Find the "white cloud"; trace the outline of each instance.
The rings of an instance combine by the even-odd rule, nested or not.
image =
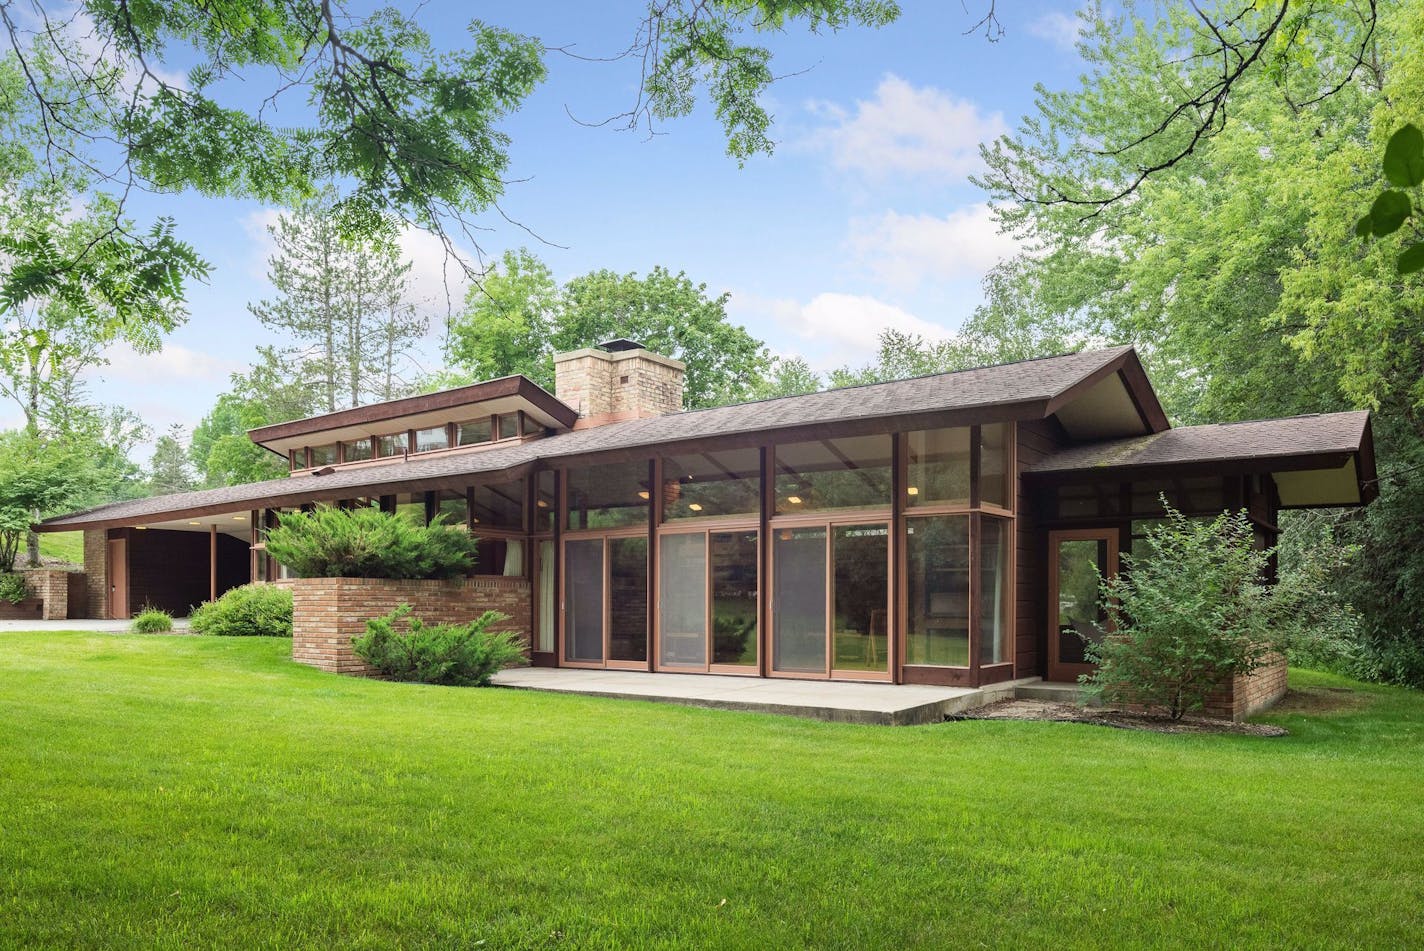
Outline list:
[[[917,87],[896,75],[886,75],[877,87],[874,99],[857,101],[853,110],[825,101],[810,102],[807,108],[830,123],[810,136],[805,145],[828,152],[835,167],[874,179],[903,175],[953,181],[961,180],[980,166],[978,146],[1008,131],[1001,113],[984,114],[975,103],[933,87]]]
[[[1016,253],[1022,247],[1016,239],[1000,232],[987,203],[978,203],[958,209],[942,217],[926,214],[908,215],[890,211],[876,219],[862,218],[852,220],[849,244],[857,260],[880,282],[905,291],[925,282],[940,282],[958,279],[978,279],[1001,260]]]
[[[170,343],[157,353],[141,354],[125,342],[109,348],[105,354],[110,364],[98,370],[99,375],[109,379],[151,385],[156,381],[217,381],[224,385],[231,373],[244,369],[243,363],[225,359]]]
[[[1047,41],[1062,50],[1071,52],[1075,50],[1083,23],[1076,14],[1053,10],[1041,15],[1028,23],[1028,31],[1031,35]]]
[[[871,296],[832,292],[823,292],[804,302],[786,298],[764,298],[748,294],[733,294],[729,308],[737,321],[747,324],[756,334],[778,339],[772,349],[780,355],[796,354],[805,358],[814,370],[827,371],[847,364],[859,365],[873,360],[878,348],[880,334],[889,328],[937,341],[953,336],[950,329],[922,318],[902,308]]]

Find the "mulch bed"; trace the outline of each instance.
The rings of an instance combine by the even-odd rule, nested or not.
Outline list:
[[[1165,717],[1108,708],[1087,708],[1064,702],[1026,699],[1008,699],[947,717],[948,720],[1003,720],[1069,722],[1124,729],[1173,734],[1219,734],[1275,737],[1288,735],[1288,730],[1276,725],[1237,722],[1203,717],[1187,717],[1174,721]]]

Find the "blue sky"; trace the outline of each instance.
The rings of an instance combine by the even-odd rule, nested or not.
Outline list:
[[[780,354],[800,354],[821,370],[869,360],[877,332],[887,325],[936,337],[952,333],[980,300],[980,277],[1011,245],[995,228],[968,177],[977,167],[977,144],[1010,128],[1032,107],[1035,83],[1058,89],[1072,83],[1083,67],[1072,45],[1075,4],[999,3],[1006,34],[997,44],[964,34],[982,4],[903,0],[903,17],[889,28],[813,36],[796,29],[769,38],[782,79],[770,93],[778,150],[741,168],[725,154],[720,129],[705,104],[691,117],[662,124],[658,136],[579,125],[568,114],[592,121],[621,112],[633,101],[634,63],[589,63],[550,53],[548,79],[504,127],[513,140],[510,175],[527,181],[509,187],[503,210],[550,242],[546,245],[490,215],[481,243],[486,256],[525,244],[544,258],[561,280],[598,268],[643,272],[659,263],[732,295],[728,313]],[[163,353],[141,357],[119,347],[90,383],[96,400],[127,405],[159,432],[173,422],[193,426],[261,344],[275,342],[245,308],[271,291],[265,279],[266,225],[277,213],[256,203],[183,195],[141,199],[136,215],[171,214],[183,235],[214,265],[210,282],[191,288],[189,322],[169,338]],[[617,2],[482,3],[482,18],[589,56],[608,56],[629,44],[643,3]],[[435,331],[446,313],[441,254],[435,239],[412,233],[405,238],[420,296],[435,318],[425,361],[433,369],[441,364]],[[431,0],[418,15],[440,43],[458,44],[470,14],[467,3]],[[457,305],[464,286],[450,282]]]

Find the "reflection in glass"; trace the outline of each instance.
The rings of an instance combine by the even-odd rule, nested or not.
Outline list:
[[[490,418],[486,417],[476,420],[460,423],[457,428],[457,444],[461,446],[478,444],[490,441],[492,437],[491,422]]]
[[[995,505],[1004,508],[1012,508],[1011,504],[1014,482],[1011,466],[1012,453],[1009,438],[1010,424],[999,423],[980,426],[981,451],[980,456],[980,503]]]
[[[362,438],[343,443],[342,457],[344,462],[364,461],[372,458],[373,448],[371,438]]]
[[[668,519],[725,515],[756,515],[760,509],[760,452],[753,448],[664,457],[663,466],[663,495],[664,517]]]
[[[473,491],[473,521],[476,529],[489,528],[523,530],[524,483],[522,479],[511,482],[474,486]]]
[[[664,535],[660,540],[659,564],[660,664],[706,667],[707,576],[706,551],[707,537],[704,533]]]
[[[427,521],[426,493],[406,493],[397,496],[394,510],[397,515],[417,525],[425,525]]]
[[[908,601],[906,644],[907,664],[964,667],[969,665],[969,515],[942,515],[906,519],[906,566]]]
[[[906,506],[913,506],[931,503],[958,503],[967,505],[970,500],[970,428],[956,428],[911,432],[907,434],[907,461]]]
[[[826,529],[822,527],[776,529],[774,533],[773,666],[775,670],[789,672],[824,673],[826,666]]]
[[[610,568],[609,591],[609,659],[617,661],[646,661],[648,637],[648,539],[644,536],[608,539]]]
[[[775,469],[776,515],[835,509],[888,506],[891,500],[891,466],[892,438],[888,435],[873,435],[778,445],[775,449]]]
[[[553,540],[543,540],[538,543],[538,575],[537,606],[538,621],[536,634],[535,649],[542,652],[551,652],[554,648],[555,598],[555,548]]]
[[[647,524],[649,508],[648,464],[640,462],[602,464],[571,469],[566,472],[568,505],[567,528],[571,531]]]
[[[425,452],[449,448],[448,429],[444,426],[440,426],[415,431],[415,452]]]
[[[536,494],[534,524],[534,531],[553,531],[556,523],[557,513],[556,474],[553,470],[545,470],[538,473],[536,480]]]
[[[1058,659],[1060,663],[1080,664],[1089,662],[1085,652],[1087,643],[1100,641],[1105,635],[1106,614],[1099,602],[1099,588],[1108,560],[1108,542],[1104,539],[1059,540],[1057,556],[1058,605],[1057,612]]]
[[[450,526],[467,527],[469,522],[469,508],[467,494],[462,490],[443,490],[437,493],[437,513],[444,525]]]
[[[565,544],[565,647],[567,660],[600,663],[603,659],[603,541],[599,539],[568,540]]]
[[[835,526],[833,539],[834,589],[833,669],[883,672],[888,669],[888,526],[884,524]]]
[[[309,466],[315,468],[335,464],[337,460],[337,445],[334,443],[326,445],[309,447]]]
[[[399,433],[376,437],[376,444],[379,456],[385,458],[404,455],[407,448],[407,432]]]
[[[1012,521],[985,515],[980,520],[979,597],[979,609],[980,663],[984,665],[1006,662],[1011,657],[1009,642],[1012,632],[1009,625],[1010,603],[1013,587],[1010,575],[1010,554],[1012,547]]]
[[[754,666],[757,662],[758,621],[757,617],[758,533],[754,529],[731,532],[715,532],[710,535],[713,637],[712,664]]]

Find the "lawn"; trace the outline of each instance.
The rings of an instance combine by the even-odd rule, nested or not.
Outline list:
[[[59,559],[77,565],[83,565],[83,532],[76,532],[39,533],[40,552],[42,556]]]
[[[63,947],[822,947],[1405,947],[1424,935],[1424,695],[1299,673],[1293,680],[1345,709],[1274,717],[1293,731],[1286,739],[1154,735],[1071,724],[972,722],[895,729],[502,690],[431,688],[339,678],[292,664],[282,641],[67,633],[0,635],[0,946]]]

